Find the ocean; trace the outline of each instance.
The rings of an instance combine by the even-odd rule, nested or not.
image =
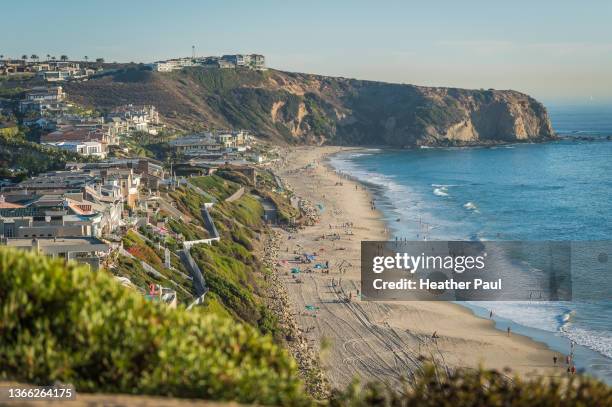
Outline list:
[[[409,150],[390,150],[372,149],[335,155],[330,162],[338,170],[344,172],[371,186],[377,203],[394,236],[411,240],[556,240],[603,241],[612,240],[612,140],[612,107],[598,106],[551,106],[549,111],[555,132],[567,138],[561,141],[539,144],[517,144],[491,147],[457,148],[425,148]],[[578,368],[612,383],[612,301],[580,299],[572,302],[526,302],[462,303],[484,318],[493,309],[497,326],[504,331],[508,325],[515,331],[546,343],[553,349],[566,354],[570,352],[570,340],[575,343],[575,361]],[[612,260],[610,260],[610,275],[612,281]]]

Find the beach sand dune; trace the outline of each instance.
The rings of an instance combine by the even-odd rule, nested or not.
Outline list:
[[[401,377],[409,376],[420,364],[420,357],[433,358],[439,363],[452,367],[511,368],[513,372],[524,376],[564,374],[564,367],[553,368],[553,353],[544,345],[518,335],[509,335],[493,328],[493,322],[475,316],[468,310],[455,304],[439,302],[375,302],[361,301],[357,293],[360,288],[360,241],[365,240],[382,240],[387,239],[385,225],[379,212],[371,208],[372,198],[364,187],[337,173],[324,163],[326,156],[340,151],[339,147],[303,147],[286,152],[284,166],[277,171],[296,196],[310,201],[319,212],[320,222],[293,233],[282,231],[282,237],[279,272],[295,308],[298,322],[322,357],[322,364],[333,386],[345,386],[356,376],[363,381],[380,380],[393,384]],[[312,264],[292,263],[296,255],[318,253]],[[329,274],[317,269],[307,272],[317,263],[329,262]],[[290,273],[293,268],[300,268],[300,273]],[[431,338],[435,331],[437,338]]]

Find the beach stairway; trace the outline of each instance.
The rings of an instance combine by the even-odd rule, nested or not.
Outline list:
[[[206,284],[205,280],[201,271],[199,267],[191,255],[189,248],[185,248],[179,251],[179,256],[182,262],[186,268],[190,273],[193,279],[193,283],[195,291],[197,296],[203,299],[205,295],[209,290]]]

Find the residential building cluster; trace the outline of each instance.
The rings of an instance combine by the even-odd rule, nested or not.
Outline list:
[[[117,107],[104,116],[93,116],[90,112],[82,113],[72,104],[68,102],[66,93],[61,86],[50,86],[46,87],[35,87],[26,93],[24,99],[19,102],[18,109],[23,117],[22,123],[28,127],[37,126],[43,133],[40,138],[41,144],[50,145],[87,156],[106,158],[109,146],[118,145],[119,137],[138,131],[156,134],[163,128],[156,107],[149,105],[141,106],[130,104]]]
[[[145,158],[115,159],[90,163],[68,163],[65,170],[44,173],[16,184],[0,188],[0,236],[4,245],[39,251],[51,256],[78,260],[97,268],[104,257],[110,253],[110,246],[99,239],[103,236],[115,233],[134,222],[130,214],[145,203],[139,191],[156,189],[165,176],[161,163]]]
[[[87,64],[83,65],[83,63],[64,60],[60,61],[53,60],[45,61],[39,61],[37,57],[30,60],[24,59],[4,59],[0,60],[0,75],[10,76],[16,74],[23,74],[28,73],[33,74],[40,79],[49,82],[57,82],[71,80],[83,80],[96,73],[95,69],[90,68]]]
[[[176,153],[187,157],[226,158],[239,155],[249,150],[254,139],[247,131],[243,130],[235,131],[231,130],[220,131],[196,133],[175,139],[169,142],[170,145]]]
[[[149,66],[152,70],[160,72],[169,72],[187,67],[192,67],[197,66],[207,68],[219,68],[224,69],[247,68],[255,70],[266,70],[265,57],[259,54],[231,54],[231,55],[199,57],[189,58],[178,58],[159,61],[149,64]]]

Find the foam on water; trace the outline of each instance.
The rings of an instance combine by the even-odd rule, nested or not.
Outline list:
[[[562,331],[566,337],[578,344],[582,345],[597,351],[606,356],[612,359],[612,339],[609,332],[589,330],[576,327],[569,323],[568,326],[562,328]]]
[[[445,197],[449,195],[448,193],[448,189],[445,187],[437,187],[439,188],[434,188],[433,192],[435,196]]]
[[[465,209],[473,211],[476,213],[478,213],[478,208],[476,204],[470,201],[470,202],[465,203],[463,206]]]

